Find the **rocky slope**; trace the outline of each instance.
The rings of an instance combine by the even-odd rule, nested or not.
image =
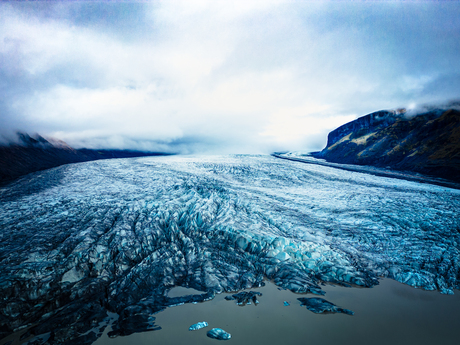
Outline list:
[[[411,116],[403,109],[395,111],[381,111],[366,115],[342,126],[329,133],[327,146],[320,152],[311,153],[314,157],[337,163],[365,165],[417,172],[460,182],[460,113],[458,104],[452,102],[450,107],[433,109]]]
[[[34,138],[25,133],[18,133],[18,142],[3,146],[0,146],[0,185],[4,185],[21,176],[29,173],[47,169],[65,164],[72,163],[89,161],[101,159],[134,157],[164,155],[164,153],[147,152],[128,150],[107,150],[75,149],[67,145],[65,142],[51,139],[48,140],[38,135]]]

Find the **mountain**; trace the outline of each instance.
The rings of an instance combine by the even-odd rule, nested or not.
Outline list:
[[[313,157],[325,159],[330,162],[348,164],[367,165],[404,171],[409,171],[421,173],[460,182],[460,115],[458,103],[450,103],[451,107],[426,109],[420,113],[412,115],[404,109],[389,111],[383,110],[366,115],[341,126],[329,133],[327,145],[322,151],[312,153]]]
[[[133,150],[104,150],[82,149],[74,149],[62,141],[53,139],[46,139],[39,135],[33,137],[24,133],[17,133],[17,142],[2,146],[0,146],[0,185],[6,184],[19,177],[27,174],[33,172],[47,169],[65,164],[89,161],[101,159],[120,158],[166,155],[166,153],[137,151]]]

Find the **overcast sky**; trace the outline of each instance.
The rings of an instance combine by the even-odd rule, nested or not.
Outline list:
[[[0,134],[7,138],[17,130],[59,138],[76,147],[141,149],[190,153],[255,153],[279,150],[318,150],[325,145],[328,132],[340,125],[373,111],[455,99],[460,97],[460,2],[354,2],[246,1],[167,1],[132,3],[83,2],[73,3],[0,2]]]

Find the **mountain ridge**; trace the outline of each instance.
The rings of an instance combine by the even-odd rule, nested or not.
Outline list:
[[[51,138],[47,139],[37,134],[33,137],[26,133],[17,132],[17,142],[0,146],[0,186],[5,185],[24,175],[34,172],[44,170],[66,164],[90,161],[102,159],[123,158],[166,155],[170,155],[170,153],[129,150],[91,149],[75,149],[71,147],[63,141]]]
[[[330,162],[346,164],[367,165],[383,168],[390,168],[395,170],[416,172],[460,182],[460,110],[456,107],[450,107],[446,109],[436,108],[412,116],[404,109],[393,111],[383,110],[366,115],[339,127],[329,133],[326,147],[321,152],[312,152],[311,155],[316,158],[321,158]]]

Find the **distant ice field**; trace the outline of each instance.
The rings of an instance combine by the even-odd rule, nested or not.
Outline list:
[[[0,321],[0,339],[27,327],[28,339],[51,344],[74,341],[81,344],[91,344],[103,333],[106,325],[113,321],[110,337],[160,328],[152,315],[170,306],[205,301],[222,292],[230,292],[262,286],[268,279],[279,287],[299,293],[325,294],[321,284],[368,287],[378,284],[378,278],[386,277],[414,287],[450,294],[460,287],[460,190],[285,160],[269,156],[233,155],[229,156],[177,156],[119,159],[72,164],[29,175],[0,190],[0,306],[4,316]],[[189,296],[170,297],[167,291],[178,286],[197,290],[203,293]],[[116,321],[109,320],[107,312],[118,314]]]

